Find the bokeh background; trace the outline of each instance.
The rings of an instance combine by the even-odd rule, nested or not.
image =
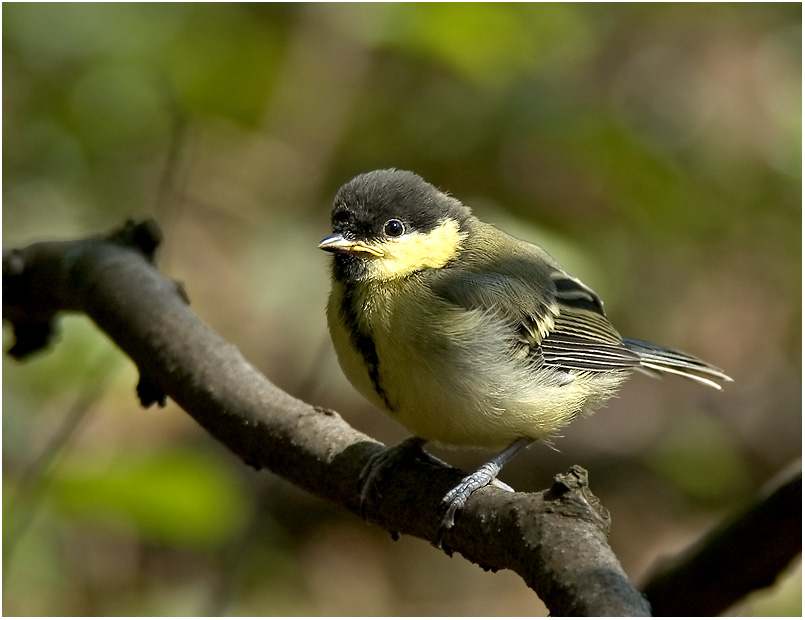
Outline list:
[[[3,241],[5,246],[106,232],[129,218],[155,217],[166,235],[159,262],[162,272],[185,283],[195,311],[283,389],[312,403],[338,409],[352,425],[386,443],[401,440],[406,432],[358,398],[341,374],[328,340],[323,311],[328,288],[328,257],[315,246],[328,233],[330,201],[340,185],[361,172],[384,167],[411,169],[471,205],[481,217],[522,238],[540,243],[602,296],[621,333],[688,350],[722,367],[736,380],[720,393],[680,380],[635,376],[605,410],[568,428],[552,448],[536,445],[507,468],[502,478],[520,490],[539,490],[575,462],[589,469],[593,489],[613,515],[611,544],[636,583],[662,558],[678,552],[751,499],[768,480],[801,457],[801,4],[337,4],[189,4],[3,4]],[[7,615],[540,615],[546,610],[513,573],[489,574],[458,556],[449,558],[421,540],[390,535],[266,472],[254,472],[228,453],[175,405],[142,411],[134,396],[136,369],[85,317],[66,317],[57,346],[22,364],[3,358],[3,612]],[[801,572],[796,565],[774,585],[730,611],[739,615],[801,615]],[[463,468],[478,465],[486,455],[467,450],[438,454]]]

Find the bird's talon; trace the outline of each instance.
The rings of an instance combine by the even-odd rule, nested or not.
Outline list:
[[[412,458],[426,462],[442,462],[422,450],[425,441],[416,437],[410,437],[398,444],[374,454],[368,459],[359,476],[358,491],[360,498],[360,511],[363,519],[367,521],[367,506],[370,495],[382,496],[376,489],[377,483],[383,479],[385,470],[393,469],[398,464]]]
[[[507,484],[501,481],[497,478],[494,478],[489,484],[490,486],[494,486],[502,490],[509,492],[515,492],[513,488]]]

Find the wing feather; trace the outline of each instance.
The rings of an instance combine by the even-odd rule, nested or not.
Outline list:
[[[681,375],[718,388],[718,381],[732,381],[723,371],[693,356],[651,343],[622,337],[607,319],[602,301],[592,289],[564,271],[552,257],[539,247],[519,242],[513,245],[504,233],[488,227],[482,243],[464,256],[465,262],[461,267],[454,265],[430,272],[432,290],[446,302],[463,308],[495,313],[511,326],[510,354],[535,368],[556,370],[555,375],[570,383],[579,372],[612,373],[637,368],[650,373],[669,373]],[[510,253],[504,257],[502,248],[507,248]]]
[[[527,346],[528,352],[523,357],[538,365],[554,368],[559,371],[609,372],[629,369],[640,365],[639,355],[627,348],[618,333],[606,318],[601,300],[593,290],[555,266],[539,262],[533,257],[521,257],[486,265],[484,271],[448,269],[442,271],[432,285],[435,292],[446,301],[467,309],[482,310],[502,315],[512,327],[512,341],[520,347]],[[521,273],[529,273],[528,279],[520,277]]]

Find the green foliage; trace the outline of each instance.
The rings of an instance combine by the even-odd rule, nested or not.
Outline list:
[[[85,522],[90,525],[130,532],[133,528],[142,539],[151,543],[183,547],[213,548],[232,539],[246,523],[250,515],[251,501],[230,463],[215,452],[172,448],[161,450],[148,450],[139,454],[134,450],[112,454],[106,460],[96,453],[88,459],[77,457],[63,463],[54,474],[49,497],[54,510],[73,520]]]

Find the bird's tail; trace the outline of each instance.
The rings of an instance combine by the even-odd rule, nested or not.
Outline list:
[[[721,389],[719,382],[732,382],[731,378],[718,368],[688,354],[645,341],[624,337],[623,341],[626,347],[638,355],[640,359],[641,368],[650,374],[661,373],[669,373],[683,376],[694,380],[717,389]]]

